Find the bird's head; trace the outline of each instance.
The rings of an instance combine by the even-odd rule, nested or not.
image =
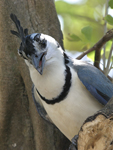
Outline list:
[[[15,24],[17,28],[18,32],[11,30],[11,33],[15,35],[20,38],[22,42],[21,41],[20,47],[18,51],[19,55],[23,57],[27,62],[34,66],[35,69],[42,75],[44,67],[46,61],[52,58],[55,53],[54,53],[56,49],[58,49],[60,46],[57,41],[53,38],[51,36],[39,33],[34,33],[30,35],[28,35],[28,30],[26,29],[23,30],[23,29],[20,24],[20,22],[14,14],[9,15]]]

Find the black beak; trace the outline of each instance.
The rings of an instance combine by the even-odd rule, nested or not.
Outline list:
[[[43,52],[37,55],[35,54],[32,54],[31,59],[32,59],[32,63],[36,70],[37,70],[42,76],[45,63],[45,60],[46,52]]]

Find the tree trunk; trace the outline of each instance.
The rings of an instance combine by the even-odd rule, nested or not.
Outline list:
[[[19,150],[65,150],[68,146],[70,142],[62,135],[58,129],[44,120],[39,116],[33,101],[31,92],[32,84],[29,75],[29,71],[22,58],[18,57],[17,50],[19,48],[20,42],[17,38],[11,35],[10,30],[12,29],[16,29],[13,23],[10,18],[10,13],[16,14],[20,21],[22,26],[29,29],[29,34],[34,32],[43,33],[50,35],[56,39],[61,45],[63,47],[62,39],[62,35],[55,8],[53,0],[19,0],[21,1],[15,0],[4,0],[0,2],[0,61],[0,149],[3,150],[14,150],[12,149]]]

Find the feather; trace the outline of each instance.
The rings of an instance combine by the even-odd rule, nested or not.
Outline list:
[[[74,64],[74,68],[77,72],[79,78],[84,85],[93,96],[97,99],[98,99],[99,102],[105,105],[113,95],[113,85],[107,77],[99,70],[95,67],[89,64],[85,63],[81,63],[81,61],[79,61],[79,62],[75,64],[77,65]],[[79,63],[80,62],[80,64]]]
[[[10,17],[15,24],[18,32],[11,30],[11,33],[15,35],[21,39],[22,40],[22,44],[25,45],[25,38],[28,34],[28,29],[23,29],[23,28],[20,23],[20,22],[17,18],[15,14],[11,14]]]

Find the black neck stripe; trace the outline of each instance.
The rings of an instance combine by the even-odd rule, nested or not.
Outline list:
[[[64,52],[64,63],[66,68],[65,71],[65,84],[64,84],[62,92],[55,98],[49,99],[51,100],[47,99],[41,95],[37,89],[36,90],[42,100],[43,100],[48,104],[53,104],[58,103],[63,100],[65,99],[69,92],[71,85],[71,74],[70,69],[67,64],[68,62],[68,58],[66,54]]]

